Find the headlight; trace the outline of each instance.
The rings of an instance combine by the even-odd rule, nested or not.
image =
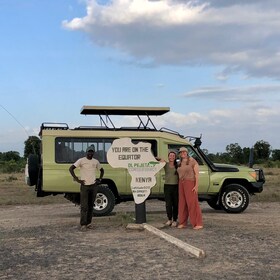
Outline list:
[[[253,172],[249,172],[249,175],[255,179],[257,181],[258,180],[258,176],[256,171],[251,171]]]

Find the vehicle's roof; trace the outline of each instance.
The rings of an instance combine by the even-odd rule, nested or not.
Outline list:
[[[68,129],[43,129],[41,136],[44,137],[54,137],[54,138],[58,137],[91,138],[100,138],[104,139],[108,138],[111,139],[128,137],[138,139],[136,138],[147,139],[167,139],[175,143],[184,145],[189,143],[188,139],[183,138],[179,135],[164,131],[146,130],[123,130],[103,129],[105,130],[99,129],[95,130],[95,129],[90,130]]]
[[[162,115],[170,111],[170,107],[128,107],[108,106],[83,106],[80,113],[86,115],[149,115],[147,116],[156,115]]]

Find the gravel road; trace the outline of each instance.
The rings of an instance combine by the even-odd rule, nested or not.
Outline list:
[[[70,203],[50,205],[40,205],[10,206],[0,207],[0,279],[42,280],[47,279],[120,279],[124,280],[139,279],[205,279],[209,280],[224,279],[279,279],[280,271],[280,221],[279,217],[280,209],[280,203],[251,203],[247,210],[241,214],[228,214],[222,211],[216,211],[208,207],[206,203],[201,203],[205,229],[196,232],[190,227],[182,230],[166,227],[161,230],[187,243],[197,247],[205,251],[206,257],[201,259],[195,258],[176,246],[145,230],[129,230],[125,228],[127,215],[134,217],[134,202],[128,202],[116,206],[111,216],[94,218],[95,229],[84,232],[78,231],[79,215],[79,208]],[[147,223],[159,228],[165,220],[164,202],[156,201],[146,201]]]

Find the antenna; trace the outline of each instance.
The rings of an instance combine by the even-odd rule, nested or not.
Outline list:
[[[19,122],[15,116],[11,113],[1,104],[0,103],[0,107],[2,107],[15,121],[22,127],[28,138],[30,137],[30,136],[24,126]],[[33,145],[32,146],[34,154],[36,154],[35,151],[35,149]]]
[[[17,120],[15,116],[10,113],[4,106],[0,104],[1,107],[15,120],[23,129],[29,138],[29,135],[23,125]]]

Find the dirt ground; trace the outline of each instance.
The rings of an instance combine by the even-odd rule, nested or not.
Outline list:
[[[134,217],[135,206],[133,202],[128,202],[116,206],[111,216],[94,218],[95,229],[82,232],[78,231],[79,215],[79,208],[70,203],[50,205],[0,206],[0,279],[41,279],[123,279],[205,279],[209,280],[224,279],[279,279],[280,271],[280,221],[279,217],[280,209],[280,203],[251,203],[246,211],[241,214],[229,214],[211,209],[206,203],[201,203],[204,222],[204,229],[200,231],[194,231],[190,227],[181,230],[168,227],[161,228],[163,231],[177,238],[205,251],[206,257],[202,259],[198,259],[148,231],[128,230],[125,226],[128,222],[127,217]],[[165,220],[164,202],[158,201],[146,201],[147,224],[159,227]]]

